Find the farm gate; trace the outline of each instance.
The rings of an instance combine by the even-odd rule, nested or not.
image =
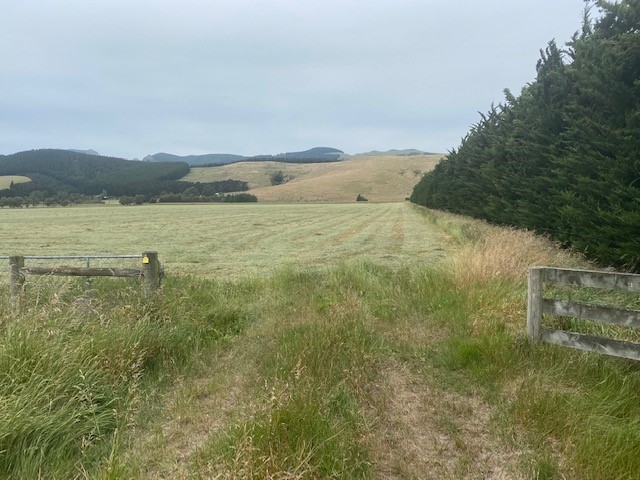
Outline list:
[[[566,300],[559,300],[544,297],[543,292],[544,283],[594,288],[596,289],[627,292],[640,292],[640,275],[634,274],[542,267],[534,267],[529,270],[528,289],[527,334],[534,341],[541,341],[577,349],[596,352],[640,361],[640,343],[625,341],[544,327],[541,323],[543,314],[561,317],[572,317],[628,327],[640,328],[640,311]]]
[[[144,252],[137,255],[89,255],[81,256],[77,255],[59,256],[0,256],[0,263],[7,264],[7,276],[11,307],[14,313],[20,311],[25,299],[25,282],[28,276],[65,277],[84,277],[86,284],[86,293],[84,300],[91,300],[93,287],[94,277],[114,277],[139,279],[142,286],[142,297],[147,300],[157,297],[160,293],[163,270],[158,258],[157,252]]]

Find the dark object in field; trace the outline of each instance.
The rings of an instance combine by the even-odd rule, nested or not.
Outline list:
[[[369,200],[360,194],[358,194],[356,200],[356,201],[360,202],[361,201],[367,201]]]

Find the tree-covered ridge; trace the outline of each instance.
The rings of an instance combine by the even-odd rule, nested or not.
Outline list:
[[[433,171],[425,175],[413,190],[411,202],[544,232],[604,264],[640,270],[640,0],[624,0],[618,3],[603,1],[592,2],[602,13],[596,21],[592,21],[587,7],[582,28],[562,50],[552,41],[543,52],[537,66],[537,76],[517,97],[505,90],[506,103],[490,109],[469,132],[457,150],[453,150]]]
[[[0,190],[0,197],[28,197],[34,192],[39,192],[40,196],[47,197],[57,196],[61,193],[71,194],[98,195],[104,192],[110,196],[143,195],[148,198],[165,193],[181,193],[194,186],[191,182],[177,181],[191,171],[189,165],[183,162],[160,162],[148,163],[109,157],[89,155],[65,150],[44,149],[28,151],[0,157],[0,175],[24,175],[32,179],[30,183],[14,184],[10,189]],[[209,195],[231,192],[243,191],[248,189],[247,183],[230,179],[225,181],[211,182],[198,186]]]
[[[275,161],[287,163],[313,163],[336,162],[340,160],[345,155],[343,151],[330,147],[315,147],[304,151],[283,153],[272,155],[264,155],[246,156],[230,154],[210,154],[181,156],[165,153],[158,153],[146,156],[142,161],[149,162],[185,162],[192,166],[217,166],[246,161]]]
[[[250,157],[246,157],[244,161],[275,161],[285,163],[317,163],[336,162],[341,161],[345,153],[341,150],[331,147],[315,147],[304,151],[282,153],[271,155],[258,155]]]
[[[230,154],[216,154],[190,155],[182,156],[161,152],[152,155],[148,155],[142,159],[145,162],[185,162],[192,166],[199,165],[221,165],[244,160],[246,157],[240,155]]]
[[[103,174],[117,171],[127,167],[134,162],[123,159],[90,155],[67,150],[47,149],[26,151],[0,157],[0,175],[8,175],[18,171],[50,176],[56,178],[62,178],[72,181],[79,179],[94,179]]]

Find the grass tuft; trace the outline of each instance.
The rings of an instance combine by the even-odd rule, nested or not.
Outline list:
[[[140,303],[136,291],[126,298],[129,303],[88,318],[71,304],[60,304],[47,315],[46,309],[40,307],[32,308],[16,319],[7,318],[0,340],[0,372],[3,380],[0,385],[0,477],[9,479],[36,478],[72,478],[77,471],[100,464],[115,444],[116,432],[128,427],[143,396],[143,390],[158,385],[158,381],[176,371],[201,349],[226,336],[237,334],[250,319],[250,315],[238,305],[226,306],[216,282],[182,285],[169,282],[166,286],[164,304],[150,310]],[[208,302],[212,302],[218,306],[213,310]]]

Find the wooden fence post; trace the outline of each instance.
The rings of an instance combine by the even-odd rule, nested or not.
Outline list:
[[[24,256],[9,256],[10,274],[10,289],[12,309],[12,313],[15,315],[21,311],[23,301],[25,277],[19,270],[24,267]]]
[[[542,291],[543,283],[543,268],[537,267],[533,267],[529,269],[528,280],[528,297],[527,320],[527,334],[533,341],[537,341],[540,336],[543,307],[543,295]]]
[[[142,257],[142,281],[143,295],[146,301],[159,297],[161,293],[161,271],[157,252],[143,252]]]

